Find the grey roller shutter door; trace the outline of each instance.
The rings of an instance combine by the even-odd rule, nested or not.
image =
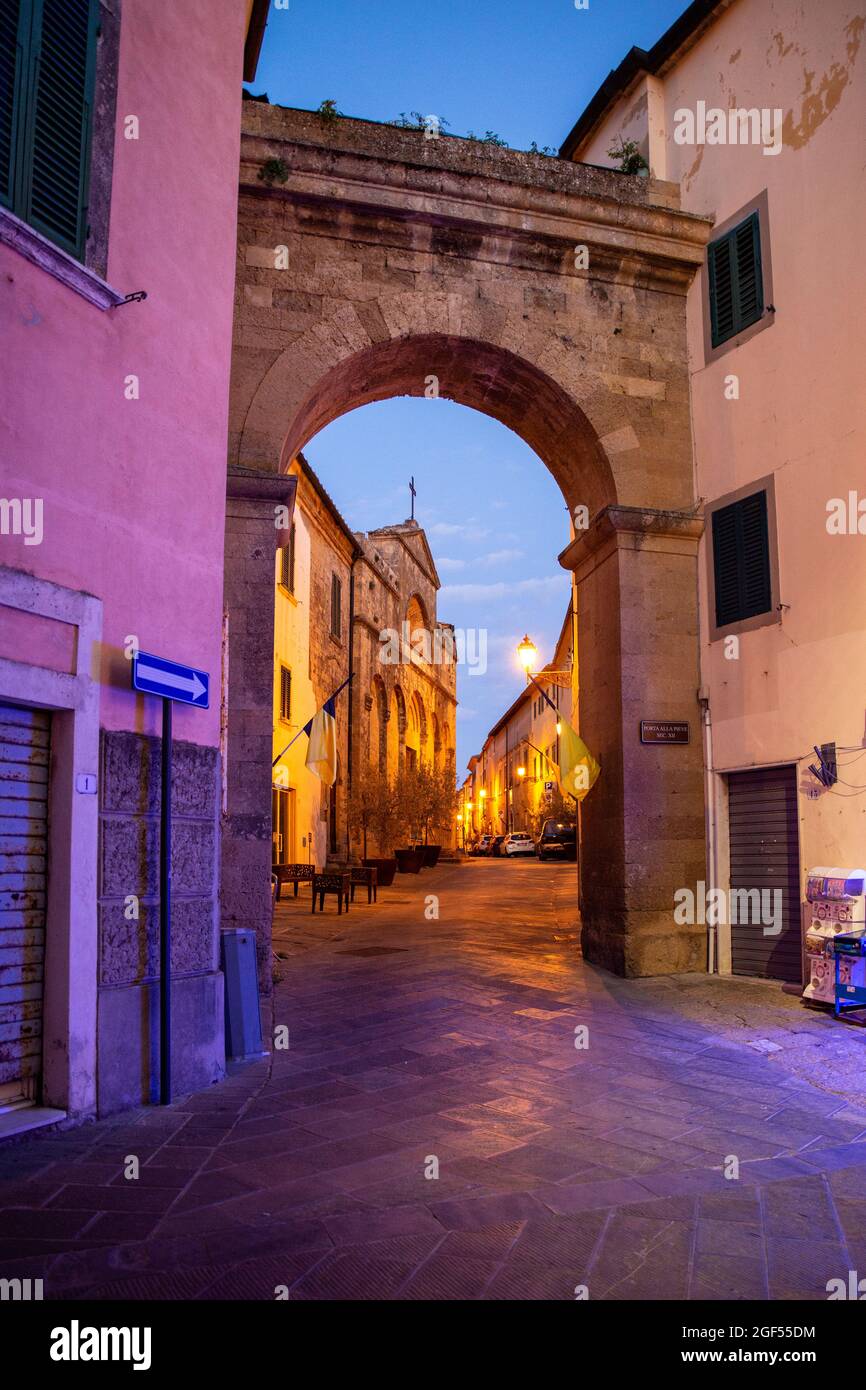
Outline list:
[[[748,975],[799,983],[802,975],[800,886],[796,771],[793,766],[757,769],[728,775],[731,889],[781,890],[781,933],[766,936],[760,923],[731,924],[733,974]]]
[[[0,1105],[39,1099],[42,1046],[42,1023],[47,879],[50,716],[47,712],[0,703]]]

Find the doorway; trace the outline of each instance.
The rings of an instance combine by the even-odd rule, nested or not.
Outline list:
[[[280,865],[297,862],[295,848],[295,789],[274,788],[272,792],[272,820],[273,864]]]
[[[731,973],[797,983],[802,981],[800,886],[796,769],[792,766],[775,766],[728,774],[731,890],[759,890],[771,906],[775,901],[772,895],[778,891],[779,916],[770,923],[733,923],[731,927]]]

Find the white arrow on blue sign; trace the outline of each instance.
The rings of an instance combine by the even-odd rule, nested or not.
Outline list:
[[[209,673],[139,651],[132,659],[132,683],[136,690],[203,708],[209,708]]]

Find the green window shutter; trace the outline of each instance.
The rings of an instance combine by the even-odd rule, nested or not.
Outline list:
[[[83,257],[87,228],[88,174],[98,18],[97,0],[25,0],[33,9],[33,34],[28,76],[29,100],[21,170],[23,193],[21,215],[38,230],[77,257]]]
[[[0,203],[11,208],[14,200],[16,157],[22,122],[22,110],[25,105],[24,94],[24,75],[27,70],[29,39],[30,6],[20,0],[0,0]]]
[[[708,248],[709,289],[712,347],[718,346],[760,319],[764,310],[759,219],[756,211],[724,236],[711,243]]]
[[[712,512],[712,531],[716,626],[723,627],[771,610],[772,597],[767,502],[766,492],[761,491]]]

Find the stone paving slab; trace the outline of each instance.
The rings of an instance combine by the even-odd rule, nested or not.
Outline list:
[[[619,981],[581,962],[572,915],[573,870],[566,865],[477,861],[457,869],[444,865],[342,918],[311,913],[289,898],[276,911],[274,1023],[288,1025],[292,1046],[165,1110],[151,1109],[0,1145],[0,1277],[44,1277],[48,1298],[213,1299],[376,1299],[573,1300],[584,1285],[593,1299],[825,1299],[827,1281],[866,1264],[866,1082],[859,1084],[865,1035],[832,1022],[773,985],[693,976],[647,981]],[[425,895],[439,897],[439,920],[424,917]],[[575,1049],[576,1025],[589,1027],[589,1048]],[[750,1045],[768,1037],[780,1047],[768,1055]],[[130,1155],[139,1160],[138,1178],[126,1177]]]

